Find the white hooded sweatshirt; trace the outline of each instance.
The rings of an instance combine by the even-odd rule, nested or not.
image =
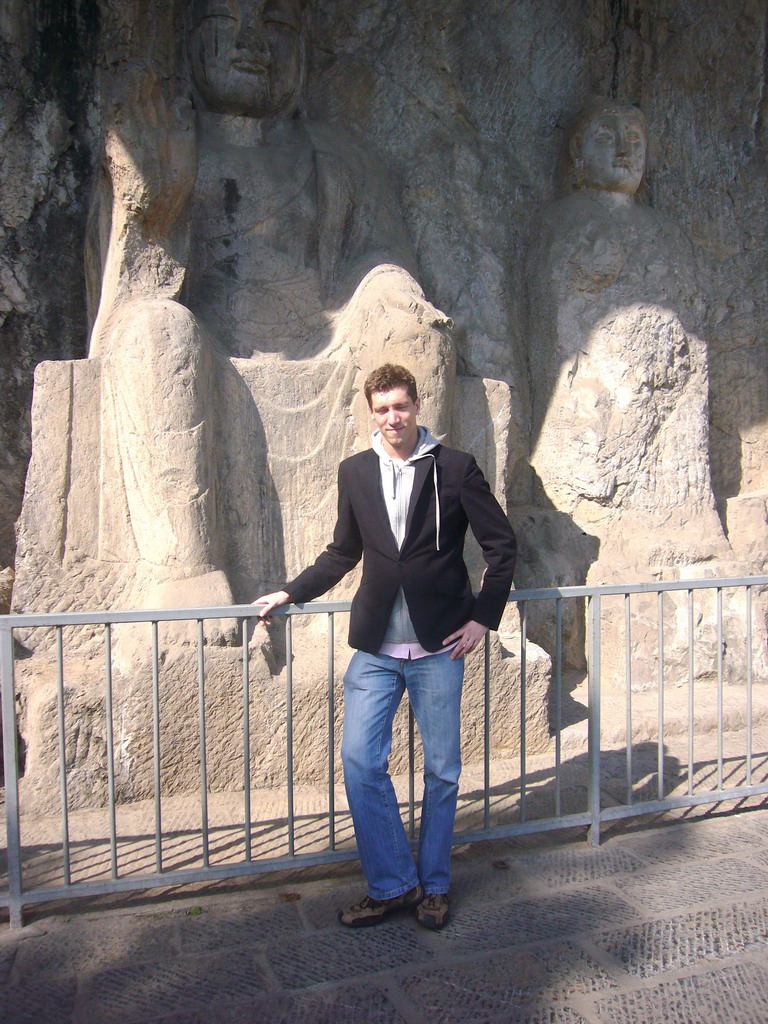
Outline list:
[[[405,538],[407,516],[415,475],[415,462],[426,457],[435,460],[432,451],[439,443],[425,427],[418,427],[419,435],[415,450],[407,460],[390,457],[384,449],[380,431],[375,431],[372,436],[372,446],[379,459],[383,495],[391,529],[397,545],[400,550]],[[411,620],[402,587],[396,597],[384,639],[384,644],[400,644],[419,645]],[[432,472],[435,494],[437,550],[440,544],[440,509],[436,473]]]

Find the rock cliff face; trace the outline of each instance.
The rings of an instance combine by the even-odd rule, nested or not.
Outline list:
[[[683,572],[764,571],[768,562],[768,292],[766,168],[768,164],[768,11],[763,0],[516,0],[270,0],[265,9],[288,77],[249,108],[217,63],[228,11],[185,0],[8,0],[0,17],[0,570],[17,560],[16,610],[246,601],[294,574],[327,537],[334,500],[330,483],[337,458],[365,444],[366,410],[355,403],[361,375],[386,358],[411,363],[423,389],[427,424],[475,453],[522,535],[521,583],[552,585]],[[572,177],[572,126],[592,96],[645,111],[647,158],[623,220],[593,205],[584,181]],[[27,736],[44,739],[49,665],[44,651],[26,663]],[[546,743],[547,656],[542,650],[529,725]],[[114,647],[126,708],[133,692],[133,633]],[[565,622],[567,662],[583,661],[583,622]],[[512,657],[499,647],[494,664],[510,695],[518,685]],[[551,625],[530,617],[528,632],[551,653]],[[53,764],[30,745],[39,783]],[[635,640],[639,661],[648,653],[652,624]],[[85,753],[82,800],[89,798],[91,754]],[[77,694],[91,708],[87,671]],[[14,536],[31,453],[24,513]],[[80,653],[93,668],[92,636]],[[224,646],[216,653],[224,674],[230,651]],[[31,376],[41,362],[33,409]]]
[[[421,283],[430,300],[454,319],[459,375],[504,381],[510,388],[508,499],[511,505],[529,502],[530,475],[523,471],[530,441],[530,387],[525,358],[525,267],[532,221],[541,206],[559,195],[564,145],[570,123],[589,95],[610,96],[643,107],[649,122],[649,164],[641,199],[675,221],[691,239],[701,298],[694,328],[707,347],[710,402],[710,467],[717,506],[739,556],[760,562],[767,532],[764,493],[768,488],[766,269],[766,10],[761,0],[700,4],[687,0],[624,3],[551,0],[477,4],[466,0],[325,0],[310,10],[304,106],[309,117],[338,124],[376,151],[392,172],[417,260]],[[84,356],[88,333],[82,253],[93,174],[100,158],[103,111],[98,74],[129,58],[150,60],[168,75],[179,68],[184,4],[118,0],[15,1],[5,5],[0,24],[2,115],[0,122],[0,382],[0,562],[10,565],[29,449],[32,370],[42,360]]]
[[[0,560],[4,566],[13,563],[14,523],[19,513],[30,444],[29,414],[34,366],[42,359],[70,358],[85,354],[85,295],[82,256],[86,205],[92,171],[94,129],[89,123],[88,103],[94,71],[98,33],[98,8],[94,3],[30,4],[12,2],[4,6],[0,21],[0,360]]]

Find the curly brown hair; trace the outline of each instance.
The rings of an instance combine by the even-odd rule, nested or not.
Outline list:
[[[364,391],[369,407],[372,408],[372,394],[377,393],[384,393],[399,388],[404,388],[413,402],[418,402],[418,395],[415,377],[408,369],[400,365],[387,363],[372,371],[366,379],[364,385]]]

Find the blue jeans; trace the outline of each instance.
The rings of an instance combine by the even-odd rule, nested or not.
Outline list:
[[[389,899],[404,893],[420,882],[426,893],[447,893],[450,879],[450,855],[461,765],[460,738],[460,705],[465,661],[461,657],[452,661],[446,652],[411,661],[357,651],[352,657],[344,679],[345,702],[342,753],[346,788],[361,862],[373,899]],[[424,754],[424,788],[417,865],[411,852],[388,771],[394,717],[406,687],[422,739]]]

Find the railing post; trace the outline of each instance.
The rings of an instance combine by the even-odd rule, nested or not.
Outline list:
[[[15,701],[15,689],[13,643],[13,631],[6,619],[0,626],[0,684],[2,692],[2,721],[8,869],[9,914],[11,928],[23,927],[22,881],[19,806],[17,724]]]
[[[484,827],[487,831],[490,827],[490,782],[491,740],[490,663],[490,633],[486,632],[484,639],[484,696],[483,700],[484,716],[483,732],[484,754],[484,775],[483,798]]]
[[[336,821],[335,798],[335,621],[333,612],[328,614],[327,653],[328,699],[328,809],[329,849],[333,851],[336,847],[335,825]]]
[[[588,835],[588,840],[591,846],[598,846],[600,842],[601,809],[600,788],[601,739],[600,710],[601,681],[600,676],[600,653],[601,599],[598,593],[588,597],[587,629],[588,633],[588,810],[591,818]]]
[[[208,797],[207,742],[207,734],[205,696],[206,685],[205,668],[205,646],[204,619],[197,619],[198,699],[199,758],[200,770],[200,788],[202,852],[203,865],[207,868],[209,864],[209,830]]]
[[[288,854],[292,857],[295,853],[295,813],[294,790],[294,761],[293,738],[293,636],[292,617],[287,615],[286,626],[286,762],[287,781],[286,794],[287,804]]]
[[[248,639],[249,619],[243,618],[241,622],[242,695],[243,731],[243,786],[244,808],[244,846],[246,863],[250,863],[252,858],[251,809],[251,764],[250,711],[250,673]]]
[[[415,839],[416,830],[415,823],[415,770],[414,766],[415,756],[415,721],[413,708],[409,700],[408,705],[408,820],[408,836],[411,840]]]

